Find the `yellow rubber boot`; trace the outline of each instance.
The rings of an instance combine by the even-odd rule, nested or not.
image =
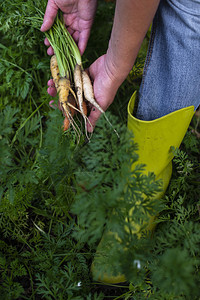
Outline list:
[[[173,153],[171,149],[172,146],[178,149],[185,135],[194,114],[194,106],[187,107],[176,111],[157,119],[150,121],[146,121],[140,120],[134,117],[133,114],[136,96],[136,91],[132,96],[129,102],[128,107],[128,129],[132,131],[134,135],[134,141],[138,144],[139,150],[139,159],[136,164],[141,163],[146,165],[145,169],[145,173],[152,172],[156,175],[156,179],[162,179],[163,185],[163,190],[160,195],[156,195],[158,199],[162,197],[165,192],[170,180],[172,172],[172,165]]]
[[[192,106],[178,110],[160,118],[150,121],[146,121],[140,120],[134,117],[133,114],[136,96],[136,91],[130,99],[128,106],[128,129],[132,131],[134,135],[134,142],[138,144],[138,149],[139,159],[136,164],[144,164],[146,165],[144,173],[154,172],[156,176],[156,180],[161,179],[163,184],[162,191],[156,195],[156,199],[160,199],[164,194],[168,186],[172,172],[172,165],[173,153],[171,147],[178,148],[182,141],[194,114],[194,106]],[[95,263],[98,259],[98,255],[94,260],[92,268],[93,277],[96,280],[107,283],[118,283],[126,281],[124,274],[116,274],[116,276],[111,276],[108,274],[103,274],[103,276],[97,278],[98,271],[95,267]],[[102,238],[97,250],[97,254],[100,249],[104,249],[104,238]],[[148,229],[153,229],[152,218],[150,218]],[[135,164],[132,166],[134,169]]]

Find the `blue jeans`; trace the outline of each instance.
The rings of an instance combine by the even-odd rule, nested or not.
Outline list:
[[[196,110],[200,103],[200,0],[161,0],[160,4],[154,19],[152,29],[150,42],[145,64],[139,95],[139,102],[136,117],[143,120],[152,120],[158,118],[176,110],[193,105]]]

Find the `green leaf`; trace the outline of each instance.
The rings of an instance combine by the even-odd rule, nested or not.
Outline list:
[[[31,80],[29,77],[26,77],[24,81],[21,82],[20,90],[20,94],[23,100],[24,99],[25,99],[29,91],[30,84]]]
[[[11,69],[7,71],[6,74],[6,79],[7,83],[9,83],[12,76],[13,76],[14,72],[14,71],[15,70]]]

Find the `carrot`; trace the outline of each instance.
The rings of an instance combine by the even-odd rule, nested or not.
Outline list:
[[[86,71],[83,70],[82,73],[83,89],[84,95],[86,100],[89,102],[98,109],[101,113],[105,113],[104,111],[96,101],[94,95],[93,88],[90,78],[86,72]]]
[[[58,83],[60,78],[60,74],[57,61],[56,55],[54,55],[51,57],[50,64],[50,68],[53,79],[56,89],[57,91],[58,87]]]
[[[67,116],[66,116],[63,122],[63,130],[66,131],[68,130],[70,126],[70,122]]]
[[[78,106],[80,110],[81,114],[84,119],[85,126],[85,130],[87,138],[90,139],[88,138],[87,129],[87,121],[89,121],[87,117],[87,108],[86,104],[83,99],[83,85],[82,74],[82,70],[81,65],[77,64],[76,65],[74,69],[74,78],[75,88],[77,96]]]
[[[76,92],[78,103],[79,108],[82,114],[84,115],[83,106],[83,85],[81,71],[81,66],[77,64],[76,65],[74,71],[74,80]]]
[[[83,70],[82,72],[83,90],[85,98],[85,99],[98,109],[104,116],[107,121],[111,127],[113,127],[106,115],[104,110],[101,107],[96,101],[94,95],[93,87],[89,76],[86,72],[86,71]],[[113,129],[116,134],[118,137],[119,139],[119,135],[115,129]]]
[[[85,101],[83,101],[83,111],[86,116],[87,116],[87,105]]]
[[[60,74],[58,65],[56,55],[51,56],[50,65],[51,72],[56,89],[59,94],[59,99],[61,106],[66,108],[66,104],[68,97],[70,89],[71,90],[70,86],[70,82],[68,78],[64,77],[60,77]]]
[[[65,113],[68,112],[68,108],[67,104],[70,88],[70,83],[69,79],[65,78],[60,78],[58,82],[58,86],[59,100],[61,108],[63,109]]]
[[[64,126],[64,130],[67,130],[71,124],[78,136],[80,136],[79,129],[77,129],[75,121],[74,121],[72,113],[71,108],[73,108],[73,113],[76,107],[69,103],[69,93],[71,89],[70,87],[70,83],[69,79],[65,78],[60,78],[58,84],[59,101],[61,109],[62,109],[65,116]],[[68,123],[69,120],[69,125]],[[67,120],[68,118],[68,122]]]
[[[70,94],[68,98],[68,104],[71,104],[70,109],[70,110],[73,117],[75,113],[76,102],[73,95]]]
[[[69,79],[60,77],[60,74],[58,65],[56,55],[51,56],[50,65],[51,72],[56,89],[59,94],[59,100],[62,111],[63,109],[65,112],[69,110],[68,109],[66,105],[68,98],[70,87],[70,83]]]
[[[57,27],[55,27],[54,33],[49,31],[48,38],[53,48],[55,53],[51,58],[50,64],[51,72],[56,89],[59,94],[59,101],[60,107],[65,117],[64,124],[64,130],[67,130],[71,125],[78,136],[80,137],[81,131],[78,125],[73,118],[75,110],[81,114],[84,119],[85,128],[85,132],[88,139],[87,122],[92,126],[87,116],[87,107],[86,103],[84,99],[89,102],[101,112],[112,127],[104,111],[95,99],[92,84],[88,75],[82,68],[81,56],[77,46],[70,35],[65,29],[63,21],[57,17]],[[77,103],[77,108],[75,102],[71,102],[69,99],[70,94],[73,95]],[[61,38],[62,36],[61,32],[65,32],[65,38]],[[72,89],[73,84],[72,83],[74,80],[75,89]],[[66,38],[68,43],[66,45]],[[64,48],[66,51],[62,52]]]
[[[71,95],[69,95],[68,99],[68,103],[72,105],[69,107],[72,118],[73,117],[75,113],[75,110],[76,102],[73,96]],[[63,125],[63,130],[65,131],[69,129],[70,125],[70,120],[65,112],[65,117]]]
[[[73,120],[73,116],[75,111],[75,108],[76,104],[73,96],[69,95],[70,90],[71,91],[73,95],[74,93],[70,86],[70,81],[69,79],[64,77],[60,77],[59,67],[58,66],[57,62],[56,55],[51,56],[50,65],[51,72],[56,89],[59,94],[59,102],[61,110],[62,110],[65,117],[63,127],[64,131],[66,131],[70,126],[71,123],[73,127],[76,132],[77,132],[77,130]],[[72,100],[73,97],[73,102]]]
[[[72,94],[76,97],[73,90],[71,89],[70,85],[70,81],[68,78],[64,77],[60,77],[60,74],[58,65],[56,55],[51,56],[50,65],[51,72],[56,89],[59,94],[59,100],[61,108],[65,113],[66,114],[69,110],[67,106],[68,98],[70,90]]]

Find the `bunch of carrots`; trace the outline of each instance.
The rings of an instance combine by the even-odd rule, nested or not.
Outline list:
[[[65,118],[64,121],[64,131],[68,130],[71,125],[73,129],[80,137],[81,131],[74,118],[76,112],[82,116],[85,126],[85,133],[88,139],[87,126],[87,121],[92,126],[87,117],[88,109],[87,103],[91,103],[95,107],[102,113],[104,113],[104,111],[96,101],[94,97],[93,87],[90,78],[87,73],[83,68],[81,56],[78,48],[75,42],[67,30],[64,23],[63,17],[61,12],[59,12],[52,28],[48,31],[45,34],[54,51],[54,55],[51,57],[50,64],[51,73],[59,98],[59,106],[62,111]]]
[[[59,106],[63,113],[64,119],[64,131],[68,130],[70,126],[71,126],[79,139],[82,133],[80,128],[74,117],[76,113],[84,119],[85,134],[88,140],[89,138],[87,128],[87,122],[92,126],[87,116],[88,114],[88,103],[89,103],[100,111],[105,117],[108,123],[112,126],[104,111],[96,101],[94,97],[93,87],[90,78],[87,73],[83,68],[82,59],[77,45],[72,37],[66,29],[62,13],[63,12],[59,11],[52,27],[45,34],[45,35],[53,49],[54,53],[50,60],[50,65],[51,73],[55,87],[59,96]],[[36,9],[38,13],[33,17],[31,17],[31,24],[38,29],[38,25],[43,21],[44,14],[37,8]],[[115,129],[114,130],[117,135],[118,135]]]

